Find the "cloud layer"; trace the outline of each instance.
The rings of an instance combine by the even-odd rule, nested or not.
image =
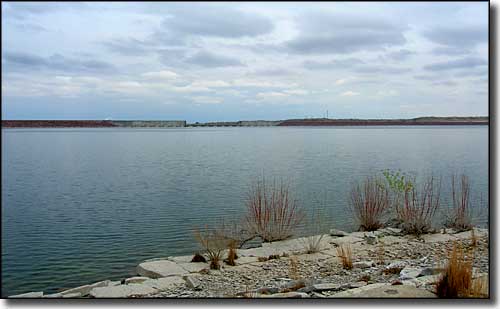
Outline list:
[[[322,117],[327,108],[333,118],[350,118],[415,117],[425,115],[486,115],[488,107],[488,3],[291,3],[27,3],[7,2],[2,4],[2,85],[3,113],[5,119],[81,118],[146,119],[185,119],[192,121],[299,118],[306,116]]]

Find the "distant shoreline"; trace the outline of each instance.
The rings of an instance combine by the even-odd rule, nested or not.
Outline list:
[[[2,128],[92,128],[115,127],[149,128],[172,127],[253,127],[276,126],[404,126],[427,125],[489,125],[489,117],[420,117],[411,119],[329,119],[325,118],[305,119],[294,119],[271,121],[263,120],[224,122],[188,123],[184,120],[135,120],[131,121],[105,120],[2,120]]]

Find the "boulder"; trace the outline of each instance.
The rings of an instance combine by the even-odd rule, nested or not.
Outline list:
[[[167,260],[160,260],[156,261],[144,262],[137,266],[137,272],[139,275],[151,278],[159,278],[163,277],[183,275],[188,273],[188,271],[180,266],[174,262]]]
[[[363,281],[359,281],[357,282],[351,283],[349,284],[349,288],[352,289],[359,288],[367,285],[367,282]]]
[[[9,296],[8,298],[39,298],[43,297],[43,292],[28,292],[30,293],[26,293]]]

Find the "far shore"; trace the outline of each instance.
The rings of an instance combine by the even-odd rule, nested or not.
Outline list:
[[[150,128],[179,127],[257,127],[280,126],[404,126],[427,125],[489,125],[489,117],[479,116],[481,117],[421,117],[409,119],[341,119],[319,118],[276,120],[261,120],[239,121],[211,122],[199,123],[201,122],[189,123],[184,120],[2,120],[2,128],[73,128],[77,127],[86,128],[101,128],[105,127]]]

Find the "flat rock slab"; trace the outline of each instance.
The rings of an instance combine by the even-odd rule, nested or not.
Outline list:
[[[243,249],[238,250],[238,255],[241,257],[268,257],[269,255],[280,254],[282,253],[278,251],[277,252],[276,248],[266,247],[257,247],[259,248]]]
[[[408,242],[408,239],[401,237],[389,235],[388,236],[384,236],[380,238],[379,237],[379,242],[380,242],[386,245],[390,245],[395,244],[404,243]]]
[[[111,285],[111,281],[109,280],[104,280],[106,281],[102,281],[87,285],[84,285],[79,287],[73,288],[60,292],[63,296],[67,294],[72,294],[79,293],[83,296],[84,296],[88,295],[93,288],[100,287],[106,287]]]
[[[381,283],[383,284],[373,284],[369,285],[359,288],[349,290],[334,294],[330,297],[341,298],[436,298],[436,295],[424,289],[420,289],[412,286],[404,285],[390,285]]]
[[[145,281],[150,279],[149,277],[135,276],[137,277],[133,277],[125,279],[125,284],[132,284],[141,283]]]
[[[458,234],[454,234],[453,236],[449,234],[425,234],[420,237],[427,243],[432,243],[443,242],[452,241],[458,239],[454,236]]]
[[[39,298],[43,297],[43,292],[28,292],[30,293],[26,293],[15,295],[10,296],[7,298]]]
[[[252,256],[239,256],[238,259],[235,260],[237,266],[238,265],[242,265],[251,263],[258,262],[258,257]]]
[[[176,263],[190,263],[193,258],[194,255],[187,255],[185,256],[174,256],[168,257],[168,260],[172,261]]]
[[[121,298],[138,297],[142,297],[150,295],[156,293],[157,291],[156,289],[150,286],[142,284],[131,284],[129,285],[124,285],[108,287],[101,287],[95,288],[91,290],[90,295],[95,298]]]
[[[457,238],[462,240],[471,239],[472,237],[472,232],[470,231],[466,231],[458,233],[452,235]],[[475,227],[474,232],[474,234],[476,238],[479,237],[483,237],[488,235],[488,234],[487,230],[483,229],[476,229]]]
[[[176,264],[185,270],[190,273],[193,273],[198,272],[204,269],[209,269],[209,263],[204,263],[200,262],[194,263],[188,262],[190,263],[182,263]]]
[[[268,295],[266,294],[259,294],[258,298],[307,298],[311,297],[306,293],[300,292],[289,292],[285,293],[277,293]]]
[[[182,277],[176,276],[172,276],[163,278],[155,279],[150,279],[146,281],[145,281],[140,285],[148,286],[160,291],[163,290],[173,287],[177,285],[185,285],[185,281]]]
[[[139,275],[151,278],[158,278],[172,276],[178,276],[183,275],[189,273],[188,271],[180,266],[176,263],[168,260],[157,260],[159,261],[143,262],[137,266],[137,272]]]

